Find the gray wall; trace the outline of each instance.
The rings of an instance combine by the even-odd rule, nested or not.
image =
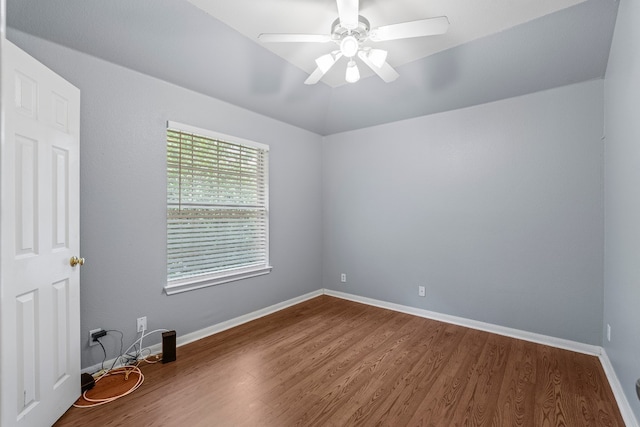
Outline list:
[[[603,83],[602,79],[497,102],[326,137],[323,146],[323,287],[373,298],[596,345],[601,345],[603,261],[603,199],[602,176]],[[426,285],[427,298],[417,297],[417,285]],[[347,284],[339,284],[339,273],[347,273]]]
[[[604,298],[604,329],[608,323],[611,327],[611,342],[604,341],[604,346],[637,419],[640,419],[640,407],[634,386],[636,379],[640,377],[640,341],[638,332],[640,325],[640,204],[640,29],[638,25],[640,18],[640,5],[637,1],[621,0],[605,83],[605,125],[606,129],[605,152],[605,263]]]
[[[150,328],[167,327],[184,334],[323,287],[596,345],[601,344],[602,329],[603,231],[602,145],[603,111],[603,82],[598,80],[464,109],[321,138],[311,133],[11,29],[8,37],[82,90],[81,213],[82,253],[89,261],[82,271],[82,333],[97,327],[125,330],[127,340],[133,339],[136,317],[147,315]],[[270,275],[168,297],[161,292],[165,281],[165,157],[164,121],[175,120],[271,144],[271,251],[274,270]],[[83,348],[83,367],[101,360],[99,348]],[[417,285],[427,286],[427,298],[417,297]],[[338,283],[341,272],[348,273],[348,284]]]
[[[321,138],[317,135],[69,49],[9,29],[7,37],[81,89],[81,250],[88,263],[81,269],[81,295],[82,367],[101,361],[102,353],[99,347],[88,348],[85,337],[92,328],[118,329],[125,332],[125,343],[134,341],[136,317],[147,315],[149,328],[174,328],[179,336],[321,288],[321,166]],[[270,193],[271,261],[274,268],[271,274],[168,297],[162,293],[166,280],[166,212],[165,129],[167,120],[173,120],[252,140],[270,145]],[[116,355],[116,342],[109,342],[109,349]]]

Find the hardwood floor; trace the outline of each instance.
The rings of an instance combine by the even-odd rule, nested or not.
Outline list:
[[[109,404],[91,409],[72,408],[54,425],[61,426],[306,426],[384,425],[392,426],[625,426],[598,358],[325,296],[321,296],[282,311],[179,348],[176,362],[142,366],[145,383],[132,394]]]

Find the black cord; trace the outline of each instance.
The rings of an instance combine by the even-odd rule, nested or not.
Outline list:
[[[137,348],[137,346],[134,346],[134,352],[136,353],[127,353],[122,356],[127,356],[126,364],[129,365],[133,364],[139,360],[141,353]]]
[[[106,333],[115,332],[120,334],[120,352],[118,356],[114,360],[110,369],[114,369],[117,362],[122,359],[124,365],[129,365],[133,364],[140,358],[141,352],[138,348],[138,345],[134,346],[133,355],[131,352],[124,354],[123,352],[124,346],[123,339],[124,335],[122,331],[118,330],[106,330]]]
[[[124,335],[122,331],[116,330],[109,330],[105,331],[108,333],[111,332],[116,332],[120,334],[120,349],[119,356],[115,358],[114,359],[113,363],[110,369],[114,369],[115,365],[118,360],[122,355],[123,351],[123,337]]]
[[[101,370],[104,371],[104,362],[106,361],[107,353],[106,355],[106,350],[103,344],[101,343],[100,338],[96,338],[98,339],[94,339],[95,342],[96,340],[101,347],[103,351],[104,355],[103,362],[102,360],[101,366]]]
[[[141,348],[142,343],[140,342],[139,342],[144,335],[144,332],[141,332],[141,334],[140,338],[137,338],[136,341],[133,346],[134,354],[128,353],[127,354],[128,358],[129,356],[128,364],[135,364],[140,358],[142,354],[142,346]]]

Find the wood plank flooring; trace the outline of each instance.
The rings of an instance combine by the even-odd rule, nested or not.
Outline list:
[[[176,362],[142,366],[145,383],[131,395],[106,405],[90,409],[71,408],[55,425],[60,426],[294,426],[592,426],[625,426],[598,358],[581,354],[325,296],[321,296],[281,311],[179,348]]]

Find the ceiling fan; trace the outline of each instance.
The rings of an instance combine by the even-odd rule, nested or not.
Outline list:
[[[345,77],[346,81],[352,83],[357,82],[361,76],[355,60],[356,56],[376,73],[380,78],[386,82],[394,81],[400,75],[386,62],[387,51],[364,46],[366,41],[376,42],[443,34],[447,31],[449,24],[448,18],[444,16],[413,21],[371,28],[368,20],[359,14],[359,0],[337,0],[338,18],[332,23],[330,34],[292,34],[264,33],[259,35],[258,39],[262,42],[302,42],[321,43],[334,42],[339,48],[314,60],[318,66],[304,82],[309,85],[317,83],[334,65],[343,56],[348,59]]]

